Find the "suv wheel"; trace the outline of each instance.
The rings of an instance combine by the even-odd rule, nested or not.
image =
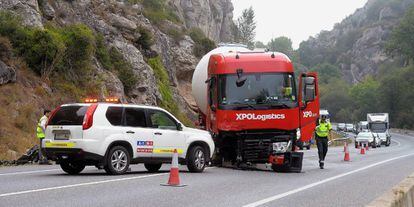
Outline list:
[[[122,146],[115,146],[110,149],[106,158],[106,164],[104,168],[107,173],[110,174],[115,175],[119,175],[123,174],[128,170],[130,162],[130,156],[128,151]]]
[[[60,165],[63,171],[71,175],[75,175],[80,173],[85,167],[85,163],[80,161],[77,161],[65,160],[60,162]]]
[[[150,172],[158,172],[162,165],[162,163],[154,164],[145,163],[144,165],[146,169]]]
[[[201,172],[205,169],[206,163],[206,157],[207,153],[205,151],[203,147],[199,146],[193,146],[188,152],[187,163],[187,167],[190,172]]]

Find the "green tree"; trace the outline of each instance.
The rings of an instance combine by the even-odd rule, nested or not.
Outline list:
[[[266,48],[266,46],[263,42],[259,41],[256,41],[255,44],[255,48]]]
[[[283,53],[289,56],[292,56],[293,52],[292,43],[291,39],[287,37],[281,36],[282,37],[273,38],[268,44],[268,48],[272,51],[282,52]]]
[[[353,102],[349,94],[349,90],[350,86],[344,81],[340,79],[335,80],[331,81],[327,84],[323,84],[319,85],[320,98],[321,108],[328,109],[332,117],[332,121],[339,122],[349,121],[351,119],[351,115],[353,110]]]
[[[393,30],[391,37],[388,41],[386,45],[386,52],[391,55],[396,55],[394,54],[403,55],[406,59],[406,65],[408,65],[410,60],[414,60],[414,40],[413,36],[414,32],[414,6],[411,6],[408,10],[398,26]]]
[[[238,39],[241,43],[245,44],[250,48],[254,48],[254,41],[256,33],[255,31],[256,27],[255,16],[254,10],[251,6],[250,8],[243,10],[242,14],[237,20],[235,24],[235,33]]]
[[[319,81],[319,83],[327,84],[330,80],[334,80],[339,78],[341,77],[341,73],[339,68],[337,66],[327,63],[321,63],[323,64],[319,64],[311,68],[310,71],[313,71],[318,73]]]
[[[364,120],[367,113],[371,113],[380,112],[379,105],[380,107],[380,100],[378,95],[378,91],[380,84],[378,81],[374,80],[374,78],[372,77],[367,77],[365,80],[351,87],[350,91],[350,95],[356,107],[353,109],[355,109],[354,113],[356,117],[360,120]]]

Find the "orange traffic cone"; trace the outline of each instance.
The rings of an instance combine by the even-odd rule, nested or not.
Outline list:
[[[344,144],[344,152],[348,151],[347,150],[347,147],[348,143],[346,141]]]
[[[161,185],[165,186],[182,187],[187,185],[180,184],[179,174],[178,157],[178,153],[176,149],[174,149],[174,150],[171,167],[170,172],[169,179],[167,184],[161,184]]]
[[[361,148],[360,154],[365,154],[365,149],[362,145]]]
[[[369,144],[367,144],[365,146],[367,152],[369,149]]]
[[[344,148],[345,150],[344,161],[350,161],[350,157],[348,148],[348,144],[346,142]]]

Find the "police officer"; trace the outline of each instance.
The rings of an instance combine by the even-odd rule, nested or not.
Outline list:
[[[49,118],[50,110],[44,110],[43,115],[39,120],[37,124],[37,128],[36,132],[37,138],[38,138],[40,142],[39,149],[39,164],[49,164],[47,160],[47,158],[42,155],[42,142],[45,137],[46,124],[47,124]]]
[[[318,151],[319,159],[319,165],[322,170],[324,167],[324,163],[325,159],[328,149],[328,138],[331,132],[332,128],[331,124],[327,120],[327,119],[326,115],[322,115],[320,120],[318,122],[317,120],[316,133],[316,139]]]

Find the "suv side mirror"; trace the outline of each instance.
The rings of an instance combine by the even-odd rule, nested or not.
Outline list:
[[[183,125],[180,123],[177,124],[177,129],[178,131],[182,131],[183,129]]]

